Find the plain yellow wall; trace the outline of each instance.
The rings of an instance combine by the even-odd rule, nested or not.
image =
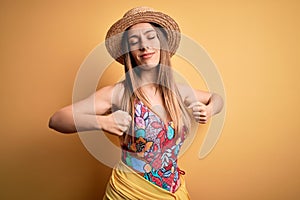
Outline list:
[[[197,159],[198,152],[208,126],[201,126],[195,141],[192,146],[180,160],[181,167],[186,171],[187,186],[193,200],[239,200],[268,199],[273,200],[300,199],[300,154],[299,149],[300,135],[299,116],[300,88],[299,79],[300,27],[299,14],[300,4],[296,1],[233,1],[203,1],[199,0],[187,1],[152,0],[147,2],[138,0],[82,1],[77,0],[57,1],[38,0],[10,1],[0,1],[0,57],[1,130],[0,151],[1,158],[0,173],[0,199],[61,200],[84,200],[101,199],[105,186],[110,174],[110,169],[102,164],[89,154],[76,134],[62,135],[47,128],[48,118],[58,109],[71,103],[73,85],[77,71],[84,59],[95,46],[103,41],[108,28],[130,8],[142,5],[150,6],[167,13],[177,20],[184,34],[192,38],[206,49],[218,67],[223,79],[227,97],[226,105],[227,111],[225,125],[220,140],[209,156],[202,160]],[[115,67],[108,73],[122,75],[122,68]],[[199,81],[198,88],[206,88],[198,77],[190,81]],[[105,85],[110,81],[103,78],[101,84]],[[174,67],[182,61],[175,58]]]

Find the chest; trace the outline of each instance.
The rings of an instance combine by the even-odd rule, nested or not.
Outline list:
[[[148,150],[147,146],[152,147],[154,151],[162,151],[166,148],[171,148],[175,145],[183,142],[182,138],[177,134],[176,136],[174,125],[172,121],[166,121],[168,122],[163,121],[159,115],[155,112],[151,110],[141,102],[137,102],[135,105],[134,126],[134,141],[130,141],[137,147],[144,147]],[[163,113],[163,110],[157,110],[161,107],[157,107],[156,111]],[[137,151],[141,148],[135,148],[131,150]]]

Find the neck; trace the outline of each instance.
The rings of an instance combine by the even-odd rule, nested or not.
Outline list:
[[[139,77],[140,84],[139,85],[143,87],[145,86],[155,88],[153,87],[157,88],[157,81],[158,71],[158,67],[155,67],[155,68],[147,70],[140,70]]]
[[[158,85],[154,83],[150,83],[152,84],[148,84],[143,86],[142,87],[143,92],[147,95],[145,96],[148,96],[148,98],[154,98],[152,97],[156,96],[157,91],[158,89]]]

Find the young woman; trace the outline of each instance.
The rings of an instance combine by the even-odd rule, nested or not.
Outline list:
[[[183,176],[184,172],[177,166],[177,159],[180,148],[188,134],[190,128],[191,120],[195,120],[200,123],[206,123],[209,118],[222,110],[223,102],[219,95],[190,88],[185,85],[176,84],[173,77],[170,57],[176,53],[180,39],[180,31],[178,25],[172,18],[165,14],[146,7],[138,7],[128,11],[123,18],[116,22],[107,33],[106,46],[109,53],[119,62],[124,65],[125,73],[125,80],[110,86],[104,87],[97,91],[91,97],[61,109],[52,116],[49,123],[50,127],[62,133],[73,133],[78,131],[95,130],[104,130],[119,137],[122,150],[121,162],[113,170],[112,175],[107,187],[104,199],[178,199],[182,200],[189,199]],[[94,103],[94,111],[87,109],[89,103]],[[73,119],[76,109],[76,120]]]

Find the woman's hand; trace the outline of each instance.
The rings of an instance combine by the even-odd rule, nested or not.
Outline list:
[[[182,84],[178,84],[178,88],[181,96],[185,104],[188,108],[192,109],[193,114],[195,121],[202,124],[206,124],[211,117],[217,114],[222,111],[223,105],[223,100],[221,96],[215,93],[212,93],[196,89],[194,89],[187,85]]]
[[[98,116],[98,121],[100,128],[101,129],[110,133],[120,136],[122,136],[124,132],[126,132],[130,127],[132,118],[131,117],[128,112],[123,111],[119,110],[117,111],[112,113],[112,114],[105,116]]]
[[[211,110],[210,106],[204,104],[199,101],[195,102],[194,102],[189,105],[188,108],[192,109],[192,113],[194,118],[196,122],[203,124],[206,124],[211,116],[212,116],[212,108]]]

